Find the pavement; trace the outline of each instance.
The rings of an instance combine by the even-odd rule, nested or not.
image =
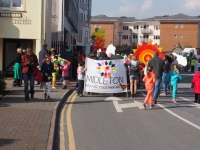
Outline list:
[[[23,87],[12,87],[12,80],[6,80],[7,86],[7,90],[9,90],[8,95],[4,99],[0,100],[0,150],[41,150],[52,149],[53,144],[55,121],[58,114],[57,109],[59,105],[62,101],[66,99],[66,97],[75,86],[72,82],[67,89],[61,89],[62,85],[58,82],[57,89],[52,89],[51,96],[51,103],[43,99],[43,90],[40,89],[38,85],[35,85],[35,91],[34,98],[28,101],[24,101],[24,96]]]
[[[200,150],[200,104],[193,104],[194,98],[194,93],[190,87],[193,74],[183,74],[183,80],[178,84],[177,100],[178,104],[174,104],[170,95],[158,97],[158,104],[151,110],[147,105],[147,110],[141,110],[140,108],[144,100],[146,92],[144,89],[139,89],[135,99],[126,96],[125,94],[120,94],[113,96],[110,94],[86,95],[82,98],[73,96],[66,102],[61,116],[60,127],[61,131],[60,132],[60,147],[65,147],[61,150],[69,149],[86,150],[190,150]]]

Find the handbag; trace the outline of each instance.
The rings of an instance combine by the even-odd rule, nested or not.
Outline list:
[[[38,82],[43,82],[43,77],[40,71],[41,70],[36,69],[35,81],[36,80]]]

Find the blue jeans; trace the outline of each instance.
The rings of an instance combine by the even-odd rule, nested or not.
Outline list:
[[[166,78],[168,74],[167,73],[163,73],[162,79],[163,87],[163,92],[166,93],[167,93],[167,87],[168,85],[167,80],[165,83]]]
[[[24,77],[24,89],[25,99],[28,100],[29,98],[29,93],[31,94],[34,94],[34,85],[35,75],[30,73],[27,73],[23,75]],[[30,92],[29,92],[28,85],[28,80],[30,80]]]
[[[160,91],[161,79],[156,79],[156,82],[154,86],[153,95],[153,100],[155,100],[156,101],[158,97],[158,96],[160,93]]]

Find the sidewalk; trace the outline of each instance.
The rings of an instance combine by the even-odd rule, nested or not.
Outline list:
[[[39,85],[35,85],[35,93],[34,98],[28,101],[24,101],[24,96],[23,87],[12,87],[12,80],[6,80],[7,84],[7,90],[11,90],[8,94],[4,99],[0,100],[0,149],[3,150],[27,150],[25,149],[32,150],[46,150],[48,141],[51,122],[53,110],[55,106],[57,106],[61,99],[69,90],[74,88],[76,84],[72,83],[70,84],[67,90],[60,89],[63,85],[59,84],[57,89],[52,89],[51,96],[51,103],[43,99],[43,90],[39,89]]]

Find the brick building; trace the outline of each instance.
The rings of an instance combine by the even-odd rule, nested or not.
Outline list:
[[[177,43],[179,43],[184,47],[193,46],[191,47],[197,48],[195,47],[200,47],[200,16],[189,16],[182,14],[176,14],[178,15],[174,15],[170,16],[166,15],[157,19],[160,23],[160,44],[163,48],[164,51],[171,51]]]

